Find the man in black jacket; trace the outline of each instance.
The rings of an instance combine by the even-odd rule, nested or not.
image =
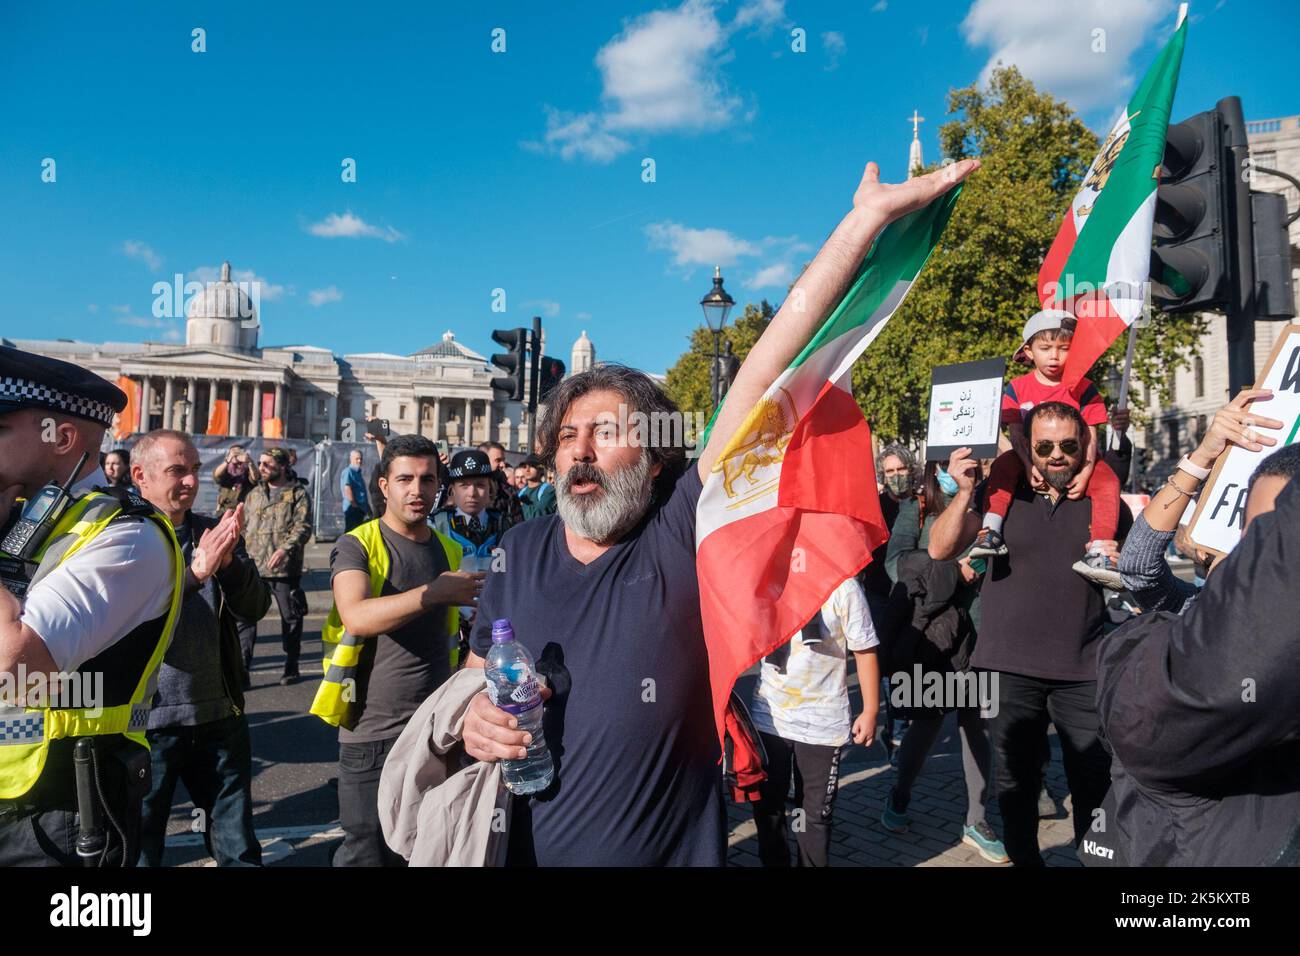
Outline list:
[[[167,822],[177,781],[182,781],[201,814],[205,843],[219,865],[261,865],[261,849],[252,826],[251,745],[242,692],[243,670],[235,613],[247,620],[259,620],[269,608],[271,593],[241,544],[242,503],[218,519],[195,514],[190,510],[198,487],[199,456],[188,435],[160,429],[141,438],[132,451],[132,476],[142,495],[172,521],[186,564],[182,603],[174,634],[160,670],[147,730],[152,760],[152,787],[143,805],[140,866],[160,866]]]
[[[1243,537],[1231,554],[1217,563],[1194,601],[1170,586],[1147,589],[1166,596],[1161,610],[1151,609],[1101,641],[1098,659],[1098,710],[1105,738],[1113,754],[1111,792],[1082,842],[1081,857],[1087,862],[1150,866],[1179,865],[1300,865],[1300,709],[1294,689],[1300,684],[1300,586],[1300,446],[1289,446],[1265,459],[1249,482]],[[1283,422],[1250,416],[1241,400],[1220,411],[1206,439],[1147,507],[1157,522],[1174,503],[1185,502],[1228,441],[1258,451],[1278,440],[1260,436],[1257,427],[1281,427]],[[1144,519],[1134,533],[1152,533]],[[1196,457],[1209,445],[1211,453],[1198,463]]]

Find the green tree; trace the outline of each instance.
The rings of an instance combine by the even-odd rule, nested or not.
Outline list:
[[[1026,319],[1039,309],[1036,288],[1038,269],[1099,146],[1098,139],[1066,103],[1039,91],[1012,66],[995,69],[986,88],[975,85],[949,92],[948,111],[953,118],[940,129],[943,155],[956,159],[978,156],[984,167],[967,182],[938,248],[897,314],[852,370],[854,393],[877,437],[918,444],[925,435],[931,368],[939,365],[1012,354]],[[1142,383],[1166,401],[1173,367],[1188,364],[1205,324],[1197,315],[1175,316],[1154,312],[1152,324],[1139,332],[1130,401],[1141,422]],[[691,334],[691,347],[668,373],[668,391],[683,409],[709,410],[708,356],[712,355],[712,335],[703,326]],[[742,359],[771,317],[768,303],[748,307],[727,334]],[[1108,378],[1122,370],[1126,337],[1120,337],[1089,375],[1106,391]],[[1022,373],[1020,366],[1011,366],[1008,377]]]
[[[707,326],[699,326],[688,336],[689,348],[667,372],[665,390],[683,412],[703,412],[706,420],[712,412],[709,366],[713,355],[713,336]],[[729,340],[737,358],[743,361],[776,312],[773,306],[765,299],[759,304],[747,303],[740,317],[724,328],[719,349],[724,352]]]
[[[949,92],[949,114],[954,116],[940,131],[943,154],[955,160],[978,156],[983,168],[969,180],[938,248],[902,307],[854,369],[854,392],[876,434],[918,443],[925,435],[931,369],[937,365],[1008,355],[1017,347],[1024,322],[1039,308],[1036,290],[1037,271],[1099,145],[1097,138],[1066,104],[1039,90],[1013,66],[996,68],[985,90],[975,85]],[[1172,365],[1187,363],[1205,324],[1196,316],[1170,316],[1155,312],[1153,323],[1139,335],[1134,377],[1165,395]],[[1089,374],[1100,385],[1123,368],[1125,341],[1122,336]],[[1131,403],[1140,410],[1141,396],[1136,381],[1130,391]],[[1008,377],[1024,372],[1019,366],[1010,367]]]

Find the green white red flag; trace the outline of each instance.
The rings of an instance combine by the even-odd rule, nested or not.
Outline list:
[[[805,348],[764,394],[713,466],[697,506],[696,535],[698,580],[716,726],[721,740],[727,701],[737,676],[783,644],[820,610],[834,589],[869,563],[872,551],[889,536],[878,502],[869,427],[851,392],[851,367],[901,304],[941,236],[961,189],[959,185],[934,201],[887,226],[875,240],[844,298]]]
[[[1109,133],[1066,214],[1038,275],[1039,298],[1044,308],[1063,308],[1075,314],[1077,326],[1063,373],[1063,382],[1072,386],[1080,380],[1117,337],[1128,329],[1143,310],[1149,278],[1152,234],[1157,191],[1171,106],[1174,98],[1187,31],[1185,18],[1147,73]]]

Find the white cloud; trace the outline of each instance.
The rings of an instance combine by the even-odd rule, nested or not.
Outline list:
[[[331,302],[337,302],[343,300],[343,294],[333,284],[323,289],[309,291],[308,299],[311,306],[318,307]]]
[[[976,0],[960,27],[970,46],[993,48],[979,80],[985,83],[997,63],[1013,64],[1038,86],[1066,99],[1080,112],[1107,106],[1117,108],[1125,104],[1136,80],[1130,60],[1134,52],[1150,38],[1150,30],[1167,14],[1172,27],[1173,18],[1167,0],[1129,0],[1121,5],[1104,0],[1038,0],[1030,5],[1018,0]],[[1104,52],[1094,52],[1099,38],[1104,39]]]
[[[828,62],[825,71],[833,71],[838,67],[840,58],[846,51],[846,42],[844,37],[841,33],[834,31],[828,31],[821,34],[821,38]]]
[[[261,276],[256,275],[253,270],[231,270],[231,280],[238,284],[242,283],[251,290],[255,283],[261,300],[274,301],[281,299],[286,293],[293,294],[293,287],[273,283]],[[201,266],[192,270],[186,278],[206,284],[220,281],[221,268],[212,266]]]
[[[606,164],[632,147],[627,137],[637,133],[694,132],[751,120],[754,111],[745,109],[741,98],[728,89],[720,68],[732,58],[727,46],[730,35],[747,26],[766,28],[784,19],[784,0],[745,0],[731,24],[721,23],[712,0],[686,0],[677,8],[647,12],[626,22],[623,30],[597,52],[595,61],[602,78],[601,109],[572,113],[546,106],[547,129],[542,141],[523,142],[524,148],[557,154],[566,159],[582,158]]]
[[[604,120],[607,129],[649,131],[696,129],[727,122],[740,105],[739,99],[727,94],[716,68],[727,34],[710,4],[690,0],[675,10],[655,11],[638,17],[597,53],[596,61],[604,81],[603,97],[611,105]]]
[[[887,0],[878,0],[871,8],[871,12],[879,13],[884,12],[887,8]]]
[[[763,28],[775,26],[785,20],[785,0],[746,0],[741,5],[732,24],[733,28],[742,28],[753,25]]]
[[[762,269],[747,282],[748,287],[755,289],[770,287],[779,287],[783,289],[789,286],[794,277],[793,270],[789,263],[779,262]]]
[[[810,247],[793,236],[770,236],[751,241],[720,228],[693,228],[670,220],[648,225],[645,229],[651,248],[666,250],[672,254],[672,265],[685,268],[684,278],[690,276],[696,267],[731,267],[744,260],[764,256],[769,264],[761,268],[754,263],[755,274],[743,284],[751,288],[775,286],[787,287],[795,274],[790,262],[796,255],[810,251]]]
[[[652,248],[664,249],[672,252],[674,264],[680,266],[713,265],[726,266],[734,264],[742,257],[756,255],[762,250],[758,244],[742,239],[723,229],[713,228],[696,229],[674,222],[666,221],[647,225],[645,230]]]
[[[920,41],[920,45],[925,46],[928,40],[929,25],[925,25],[918,28],[917,32]]]
[[[126,314],[131,311],[131,307],[128,305],[115,305],[111,307],[114,312],[122,314]]]
[[[546,105],[547,127],[543,143],[525,141],[524,146],[533,151],[558,153],[563,159],[568,160],[578,157],[601,163],[609,162],[629,149],[630,145],[627,141],[608,132],[602,125],[601,119],[596,113],[570,114]]]
[[[549,318],[553,318],[559,315],[561,308],[560,304],[552,300],[540,299],[542,300],[532,300],[522,303],[522,308],[528,310],[534,310]]]
[[[128,257],[137,259],[145,263],[150,270],[158,270],[162,264],[162,258],[147,244],[138,240],[128,240],[123,243],[121,252]]]
[[[87,310],[93,314],[97,314],[100,308],[98,304],[88,304]]]
[[[369,224],[348,210],[343,214],[331,213],[322,221],[311,225],[308,230],[312,235],[328,238],[378,238],[390,243],[397,242],[406,237],[392,226],[381,227]]]

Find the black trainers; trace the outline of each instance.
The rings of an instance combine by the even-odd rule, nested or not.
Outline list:
[[[997,531],[987,528],[982,528],[969,552],[970,558],[981,557],[1003,556],[1008,554],[1008,549],[1001,534]]]
[[[279,684],[283,686],[291,685],[297,682],[300,678],[298,673],[296,670],[291,672],[285,672],[279,680]]]

